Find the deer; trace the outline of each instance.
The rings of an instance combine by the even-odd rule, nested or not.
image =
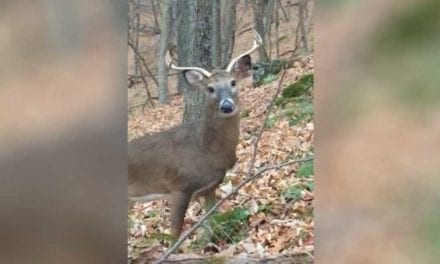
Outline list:
[[[215,69],[211,72],[203,68],[176,66],[168,51],[166,57],[166,62],[169,67],[177,71],[181,71],[185,80],[189,85],[191,89],[199,89],[206,93],[202,117],[196,120],[152,135],[146,135],[130,141],[128,145],[128,194],[131,205],[135,202],[145,202],[163,199],[170,201],[171,211],[170,221],[171,236],[175,239],[180,237],[186,211],[192,198],[200,196],[205,196],[205,206],[208,201],[215,201],[215,190],[222,181],[227,171],[233,167],[237,160],[236,149],[239,139],[240,109],[238,93],[238,82],[250,76],[252,66],[250,54],[261,46],[262,39],[255,30],[254,44],[250,49],[231,60],[225,69]]]

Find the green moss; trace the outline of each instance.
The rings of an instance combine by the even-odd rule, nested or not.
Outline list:
[[[292,66],[294,64],[290,61],[278,60],[274,60],[267,63],[255,63],[253,66],[254,71],[253,74],[253,80],[254,82],[252,86],[257,87],[261,85],[270,83],[276,80],[277,78],[278,73],[284,68],[288,68]]]
[[[289,120],[289,125],[293,126],[298,124],[302,122],[309,122],[312,120],[314,112],[313,105],[310,99],[304,98],[304,99],[297,102],[292,106],[295,112],[294,113]]]
[[[301,192],[303,188],[299,185],[293,185],[286,190],[283,195],[285,199],[289,201],[296,202],[300,201],[302,199],[302,195]]]
[[[314,173],[314,165],[312,161],[308,161],[308,162],[303,163],[299,169],[298,169],[297,173],[297,177],[302,178],[310,178]]]
[[[229,242],[239,241],[247,232],[247,221],[250,215],[249,208],[238,207],[224,213],[220,213],[214,214],[210,222],[213,228],[214,238],[214,243],[218,243],[222,240]]]
[[[266,214],[268,214],[272,213],[272,206],[271,204],[268,204],[264,205],[260,205],[258,208],[258,212],[262,212]]]
[[[313,74],[309,74],[302,77],[297,81],[296,82],[289,85],[282,91],[282,97],[285,98],[291,98],[298,97],[305,94],[309,94],[314,83],[314,76]]]
[[[250,214],[249,208],[237,207],[229,211],[222,213],[216,213],[211,216],[208,221],[209,227],[206,234],[201,237],[193,242],[191,246],[194,248],[200,248],[204,247],[207,243],[211,242],[216,244],[221,242],[232,243],[239,241],[245,237],[248,233],[248,221]]]
[[[275,124],[278,118],[276,115],[270,115],[268,118],[267,122],[265,124],[265,128],[270,128],[274,127]]]

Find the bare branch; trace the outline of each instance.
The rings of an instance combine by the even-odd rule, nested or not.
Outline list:
[[[258,150],[258,145],[264,131],[265,125],[266,125],[271,111],[273,107],[275,101],[279,94],[281,90],[281,87],[286,73],[285,69],[282,74],[278,83],[277,91],[276,92],[272,98],[266,110],[266,115],[264,120],[261,126],[257,136],[253,144],[253,151],[251,159],[249,163],[248,168],[246,175],[247,178],[250,175],[255,162],[256,157]]]
[[[158,87],[158,83],[156,79],[153,75],[151,71],[149,69],[145,61],[131,41],[129,39],[128,44],[132,49],[136,55],[138,59],[142,62],[143,68],[147,71],[150,76],[155,82]],[[148,88],[148,83],[145,77],[142,73],[142,69],[141,72],[140,76],[145,86],[145,87],[147,94],[147,99],[142,110],[143,111],[146,104],[149,101],[152,107],[154,107],[154,104],[151,98],[152,97],[150,92]]]
[[[155,82],[156,86],[158,86],[158,82],[154,75],[148,67],[148,66],[146,62],[142,56],[137,49],[136,49],[131,41],[128,41],[128,44],[136,54],[137,56],[141,61],[145,69],[150,76],[153,80]]]
[[[279,5],[278,5],[282,11],[282,12],[284,16],[285,21],[288,22],[289,20],[289,18],[286,11],[283,6],[281,2],[281,0],[279,0],[277,1]]]
[[[151,3],[153,15],[154,19],[155,27],[159,32],[158,32],[160,35],[160,27],[159,25],[157,12],[155,6],[155,1],[153,0],[151,0]]]

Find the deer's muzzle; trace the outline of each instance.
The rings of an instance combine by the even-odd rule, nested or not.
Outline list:
[[[224,113],[228,114],[233,112],[235,109],[235,105],[234,101],[230,98],[226,98],[228,99],[222,99],[220,102],[219,107],[221,112]]]

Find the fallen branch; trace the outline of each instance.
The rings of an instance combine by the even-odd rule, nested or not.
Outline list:
[[[227,257],[225,256],[207,256],[193,257],[181,256],[171,259],[164,260],[162,263],[194,264],[215,263],[234,264],[238,263],[257,264],[312,264],[314,259],[309,251],[304,251],[306,252],[287,254],[282,254],[275,256],[270,256],[262,258],[248,255],[239,255]],[[133,260],[128,264],[140,264],[151,263],[155,259],[143,257],[145,258],[140,258]]]
[[[206,219],[210,216],[227,200],[237,193],[243,186],[259,177],[265,172],[269,170],[278,169],[285,166],[291,165],[295,163],[303,162],[313,160],[313,156],[290,161],[283,163],[266,166],[258,170],[256,173],[252,174],[252,169],[255,163],[256,155],[258,148],[258,144],[260,140],[265,126],[276,99],[281,90],[281,88],[286,71],[284,70],[279,81],[277,90],[270,103],[266,111],[266,115],[256,139],[253,145],[253,154],[250,162],[248,168],[245,179],[232,191],[216,203],[208,212],[203,215],[199,221],[195,224],[176,241],[173,246],[166,251],[156,263],[159,264],[164,262],[174,251],[178,249],[181,244],[197,229],[201,226]]]

